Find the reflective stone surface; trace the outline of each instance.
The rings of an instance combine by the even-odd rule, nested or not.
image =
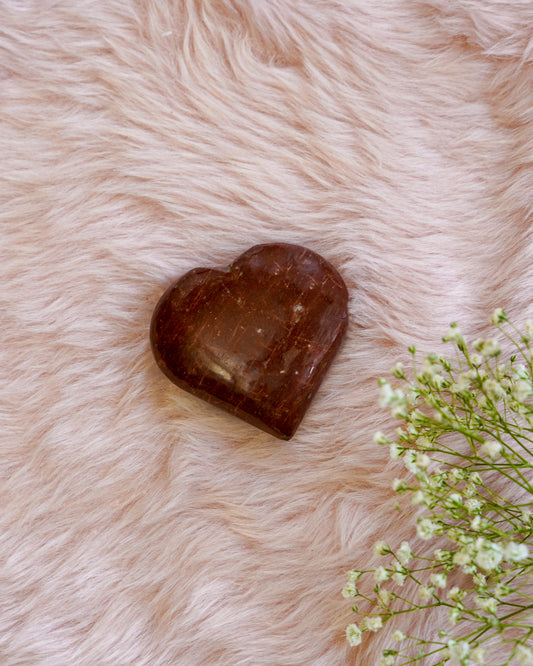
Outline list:
[[[187,273],[166,291],[155,308],[151,325],[151,344],[157,364],[172,382],[195,395],[219,406],[250,423],[282,439],[289,439],[295,432],[339,346],[347,325],[347,289],[338,272],[320,256],[304,247],[288,244],[268,244],[255,246],[243,254],[226,270],[199,268]]]

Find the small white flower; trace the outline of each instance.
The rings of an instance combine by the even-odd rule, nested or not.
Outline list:
[[[450,493],[447,499],[446,504],[446,505],[451,507],[458,506],[462,505],[462,498],[460,494],[458,493]]]
[[[342,590],[342,596],[347,599],[358,595],[358,591],[356,586],[354,582],[348,581],[350,582],[347,582]]]
[[[487,650],[481,647],[477,647],[472,650],[470,654],[470,659],[476,664],[481,664],[481,665],[485,664],[486,654],[487,656]]]
[[[529,371],[524,364],[520,363],[513,366],[512,376],[516,379],[525,379],[527,380],[531,379]]]
[[[432,597],[434,589],[432,587],[424,585],[421,585],[418,590],[418,594],[420,598],[424,601],[428,600]]]
[[[512,384],[511,392],[516,401],[520,403],[523,403],[525,399],[531,395],[533,391],[531,384],[527,381],[523,379],[520,379]]]
[[[416,427],[411,423],[410,422],[407,426],[407,431],[410,436],[414,438],[418,436],[418,431]]]
[[[470,563],[471,559],[470,554],[466,550],[460,549],[454,553],[452,560],[454,564],[463,566]]]
[[[477,513],[481,510],[483,506],[482,502],[476,499],[470,498],[464,502],[465,507],[470,515],[471,514]]]
[[[465,471],[456,467],[453,467],[449,472],[450,477],[456,482],[464,480],[465,476]]]
[[[406,634],[399,630],[396,630],[392,635],[392,640],[399,643],[404,641],[406,638]]]
[[[531,319],[527,319],[524,323],[524,336],[526,339],[526,341],[530,341],[533,336],[533,320]]]
[[[422,470],[426,470],[429,466],[430,462],[431,462],[429,456],[424,453],[418,452],[416,455],[415,463],[418,468]]]
[[[531,649],[521,644],[517,644],[516,649],[515,656],[519,663],[524,664],[533,664],[533,653]]]
[[[378,556],[382,556],[387,554],[391,552],[390,548],[386,542],[380,540],[375,543],[373,547],[373,551],[374,555]]]
[[[397,362],[393,367],[391,370],[391,374],[400,379],[404,377],[404,368],[403,363],[399,362]]]
[[[482,520],[480,515],[475,515],[470,524],[472,529],[472,530],[477,531],[481,530],[480,529],[482,524]]]
[[[492,614],[496,614],[497,603],[496,599],[492,598],[481,597],[477,596],[474,600],[477,607],[484,611]]]
[[[417,429],[411,424],[407,424],[407,428],[400,426],[395,428],[395,432],[397,436],[400,441],[409,441],[409,436],[408,438],[407,434],[414,436],[417,434],[412,431]]]
[[[422,381],[430,381],[434,375],[442,370],[441,366],[433,363],[431,358],[425,357],[418,373],[417,378]]]
[[[528,546],[524,543],[519,544],[514,542],[511,542],[506,545],[504,552],[504,559],[511,562],[520,562],[525,560],[528,558],[529,554]]]
[[[453,601],[458,602],[460,602],[466,595],[466,591],[462,590],[457,586],[453,586],[447,593],[447,597]]]
[[[405,396],[404,392],[400,389],[395,389],[394,392],[395,401],[400,402],[405,402]]]
[[[499,379],[500,385],[505,392],[507,392],[511,389],[513,384],[512,384],[511,380],[506,377],[505,377],[500,380]]]
[[[426,423],[427,418],[421,411],[416,408],[411,411],[410,417],[411,423],[415,426],[419,426],[424,425],[425,421]]]
[[[481,540],[481,544],[478,544],[478,552],[475,558],[476,564],[487,571],[491,571],[498,567],[503,558],[503,548],[498,544]]]
[[[412,449],[407,449],[404,455],[403,461],[406,468],[412,473],[416,475],[418,469],[416,465],[416,461],[417,453]]]
[[[379,664],[379,666],[394,666],[394,656],[392,655],[386,655],[381,657]]]
[[[485,588],[487,583],[485,575],[478,571],[473,577],[473,581],[479,591],[480,588]]]
[[[441,549],[439,548],[434,551],[434,556],[435,560],[442,563],[443,562],[447,561],[450,557],[450,551]]]
[[[406,393],[405,397],[407,404],[411,406],[415,404],[419,396],[419,391],[413,387],[409,387],[406,389]]]
[[[447,383],[443,376],[437,373],[436,373],[431,377],[430,381],[431,385],[438,389],[440,388]]]
[[[406,416],[407,412],[406,413],[407,401],[405,395],[401,389],[393,389],[388,382],[381,380],[380,384],[379,403],[381,407],[389,407],[393,415],[397,417]]]
[[[413,492],[411,496],[411,503],[416,506],[419,506],[423,504],[428,503],[428,499],[426,494],[422,491],[420,490],[416,490],[418,491]]]
[[[532,513],[531,511],[527,509],[523,509],[521,513],[521,517],[520,518],[523,524],[527,526],[529,526],[531,522]]]
[[[512,365],[508,362],[501,362],[503,363],[498,363],[495,369],[495,374],[498,379],[500,379],[504,377],[508,377],[512,376],[513,370]]]
[[[382,407],[387,407],[391,406],[394,401],[395,395],[394,391],[388,382],[384,382],[381,386],[380,390],[379,399],[379,405]]]
[[[467,641],[456,641],[451,638],[448,642],[448,646],[450,658],[455,661],[460,662],[469,656],[469,645]]]
[[[496,325],[503,322],[507,321],[507,317],[505,313],[502,308],[496,308],[493,312],[490,317],[490,322],[492,325]]]
[[[416,444],[420,449],[425,450],[432,448],[433,445],[431,441],[425,436],[421,436],[416,439]]]
[[[511,588],[506,585],[502,583],[498,583],[494,588],[492,592],[497,599],[500,600],[511,592]]]
[[[378,592],[378,597],[380,602],[386,607],[388,607],[394,597],[393,593],[389,591],[384,589],[380,589]]]
[[[482,479],[479,473],[477,472],[472,472],[469,476],[469,482],[474,485],[482,485]]]
[[[389,440],[385,434],[381,431],[377,431],[373,436],[373,440],[375,444],[381,445],[385,445],[390,443]]]
[[[500,347],[498,342],[495,338],[483,339],[479,338],[473,342],[473,346],[476,351],[481,353],[485,357],[494,357],[500,354]]]
[[[445,415],[447,418],[448,414],[445,408],[440,409],[442,410],[436,409],[433,413],[433,417],[438,423],[442,423],[444,421]]]
[[[435,587],[440,588],[445,588],[446,586],[447,578],[446,574],[442,573],[438,573],[440,574],[431,574],[430,579],[430,581]]]
[[[498,441],[494,440],[485,440],[480,449],[481,453],[486,456],[491,457],[489,458],[494,459],[501,453],[502,445]]]
[[[473,353],[475,354],[471,354],[470,359],[471,363],[474,367],[478,368],[482,365],[483,361],[483,357],[481,355],[477,354]]]
[[[397,550],[396,555],[400,563],[404,566],[410,561],[413,556],[410,546],[408,541],[403,541],[399,549]]]
[[[389,565],[389,570],[393,572],[395,572],[406,573],[407,571],[399,562],[394,559],[392,559]]]
[[[356,646],[360,644],[362,639],[362,632],[360,628],[355,624],[349,624],[346,629],[346,637],[348,642],[351,647]]]
[[[403,574],[399,572],[394,572],[396,573],[392,574],[391,579],[394,583],[400,586],[403,586],[406,578],[406,575]]]
[[[417,533],[420,538],[424,540],[428,540],[440,532],[440,528],[439,524],[429,518],[422,518],[418,520],[417,527]]]
[[[362,573],[361,571],[355,570],[350,570],[347,574],[348,581],[352,582],[356,582],[361,577]]]
[[[391,443],[389,448],[390,458],[394,460],[399,459],[405,450],[406,449],[402,446],[396,443]]]
[[[457,624],[460,619],[460,613],[458,609],[456,608],[451,608],[448,612],[448,619],[450,623],[454,626]]]
[[[458,377],[456,381],[451,385],[450,390],[454,393],[462,393],[469,390],[471,381],[470,375],[467,373],[461,373]]]
[[[493,379],[487,379],[482,383],[483,390],[485,393],[493,402],[497,402],[505,396],[505,391],[500,384],[500,383]]]
[[[476,487],[472,484],[468,484],[463,490],[463,493],[468,497],[474,497],[477,493]]]
[[[386,570],[383,566],[379,566],[375,571],[374,573],[374,577],[375,581],[379,583],[388,580],[389,576],[388,572]]]
[[[447,535],[449,540],[455,543],[463,544],[464,542],[464,533],[462,530],[453,527],[448,530]]]
[[[382,620],[380,616],[375,616],[373,617],[366,617],[364,620],[364,628],[369,631],[375,632],[382,628],[383,624],[382,625]]]
[[[501,351],[499,344],[497,340],[493,338],[485,340],[481,354],[486,357],[494,357],[499,355]]]
[[[400,493],[406,490],[408,486],[404,480],[396,478],[395,480],[394,478],[392,485],[392,489],[396,492]]]
[[[455,324],[451,324],[445,336],[448,341],[460,344],[465,342],[464,337],[458,325],[454,323]]]
[[[391,413],[393,417],[398,418],[402,418],[407,416],[407,411],[406,413],[405,405],[401,403],[396,403],[391,409]]]
[[[429,476],[427,480],[428,486],[433,490],[437,490],[441,488],[445,483],[446,479],[445,475],[441,473],[440,474],[438,470]]]

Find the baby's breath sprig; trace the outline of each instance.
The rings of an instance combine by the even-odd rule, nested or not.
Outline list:
[[[520,330],[499,307],[489,319],[498,332],[495,337],[478,338],[470,346],[456,322],[451,325],[443,340],[454,345],[454,359],[439,354],[428,354],[417,364],[416,349],[409,346],[414,379],[410,380],[402,362],[392,368],[393,381],[379,379],[379,405],[389,408],[400,423],[393,438],[380,431],[373,437],[376,444],[388,448],[391,460],[402,463],[407,473],[393,480],[393,490],[416,507],[416,532],[411,540],[394,547],[383,540],[374,544],[374,556],[382,560],[376,568],[350,571],[342,596],[358,603],[351,607],[359,619],[347,627],[346,636],[350,646],[360,645],[367,632],[377,632],[390,621],[400,622],[392,635],[392,644],[382,653],[380,666],[404,666],[408,664],[491,664],[498,666],[533,663],[533,353],[533,321],[528,319]],[[406,614],[434,608],[439,621],[445,616],[445,626],[436,627],[435,636],[423,639],[404,633],[406,625],[401,623]],[[507,360],[502,360],[501,338],[513,344],[513,352]],[[423,544],[439,538],[438,546],[429,557]]]

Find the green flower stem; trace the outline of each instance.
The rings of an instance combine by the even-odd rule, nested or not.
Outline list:
[[[505,472],[502,466],[498,466],[490,465],[490,469],[496,470],[508,479],[514,483],[530,493],[533,493],[533,489],[529,483],[522,484],[514,478]],[[474,467],[475,471],[486,469],[478,466]]]
[[[519,590],[521,589],[518,589],[514,591],[515,593],[516,594],[529,601],[533,603],[533,597],[524,593]],[[503,601],[502,604],[504,603]]]

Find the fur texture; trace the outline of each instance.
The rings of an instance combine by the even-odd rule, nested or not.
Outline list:
[[[394,544],[411,537],[411,523],[396,521],[390,484],[397,472],[371,440],[373,432],[388,425],[376,404],[376,378],[405,357],[408,343],[430,351],[454,319],[470,337],[483,333],[488,312],[500,305],[518,320],[533,315],[533,166],[533,7],[530,0],[43,0],[0,1],[0,331],[0,662],[5,665],[325,666],[374,663],[396,625],[370,637],[357,650],[346,647],[344,629],[353,616],[340,594],[346,569],[366,563],[373,542],[386,534]],[[156,368],[147,341],[150,316],[158,297],[171,281],[194,266],[224,266],[253,244],[272,241],[297,242],[321,253],[342,272],[351,294],[351,322],[345,343],[294,440],[284,444],[174,388]],[[429,613],[409,627],[431,636],[435,620]]]

